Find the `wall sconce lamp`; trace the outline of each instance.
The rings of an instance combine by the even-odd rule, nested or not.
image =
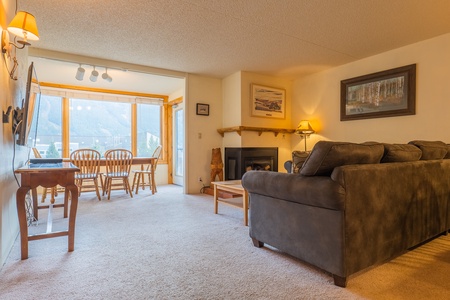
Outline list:
[[[35,18],[32,14],[23,11],[19,11],[15,16],[11,22],[6,30],[2,30],[1,43],[1,51],[9,57],[11,56],[11,45],[18,49],[22,49],[26,46],[32,45],[27,40],[33,40],[31,41],[39,40],[39,35],[37,26]],[[9,71],[10,78],[16,80],[14,74],[17,68],[18,63],[16,57],[13,57],[14,64],[10,72]],[[10,42],[9,33],[9,32],[23,39],[16,42],[22,45],[20,47],[14,43]]]
[[[307,151],[306,138],[308,137],[315,132],[308,120],[302,120],[298,125],[295,131],[296,134],[301,135],[303,136],[305,144],[305,152]]]

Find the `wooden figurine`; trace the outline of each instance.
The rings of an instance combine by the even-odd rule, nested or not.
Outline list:
[[[219,181],[223,181],[223,163],[221,153],[221,149],[219,148],[213,148],[212,150],[211,169],[211,182],[214,182],[217,176],[219,177]]]

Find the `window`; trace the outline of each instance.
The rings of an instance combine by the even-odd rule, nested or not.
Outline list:
[[[144,157],[151,156],[156,148],[157,146],[161,144],[161,124],[160,120],[161,112],[161,106],[157,105],[143,104],[137,104],[137,156]]]
[[[38,118],[33,118],[33,122],[38,121],[38,125],[35,143],[35,146],[43,158],[57,158],[62,157],[62,108],[61,97],[42,95],[41,96]]]
[[[35,146],[43,157],[53,158],[58,157],[68,157],[73,150],[84,148],[94,149],[103,154],[107,149],[122,148],[132,151],[135,156],[150,156],[159,144],[165,147],[163,140],[163,130],[167,126],[162,126],[164,113],[163,99],[168,97],[157,95],[158,99],[146,98],[138,98],[128,95],[121,97],[120,95],[98,96],[89,93],[58,91],[48,90],[49,96],[42,90],[40,110],[38,118],[34,118],[33,122],[38,121],[38,126]]]
[[[131,104],[127,103],[89,100],[81,99],[70,99],[69,104],[69,117],[70,123],[69,127],[70,151],[82,148],[91,148],[103,153],[107,150],[120,148],[123,149],[131,150]]]

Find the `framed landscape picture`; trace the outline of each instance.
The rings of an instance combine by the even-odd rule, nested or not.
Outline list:
[[[353,78],[341,81],[341,97],[340,116],[341,121],[374,118],[398,116],[415,114],[416,64],[406,66],[375,73]]]
[[[286,111],[286,105],[285,90],[276,88],[270,87],[254,84],[251,84],[251,116],[284,119]]]

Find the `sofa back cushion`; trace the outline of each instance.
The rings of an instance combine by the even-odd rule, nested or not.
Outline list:
[[[335,167],[354,164],[370,164],[379,163],[384,153],[384,148],[383,144],[377,143],[360,144],[345,142],[319,141],[315,146],[303,165],[299,173],[305,176],[325,175],[329,176]]]
[[[419,148],[411,144],[388,144],[384,143],[384,154],[382,160],[381,158],[381,163],[394,162],[398,162],[417,161],[421,158],[422,152]]]
[[[409,144],[411,144],[419,148],[422,152],[421,160],[426,160],[443,159],[446,155],[448,151],[448,145],[441,141],[431,141],[413,140],[415,141],[410,141]]]
[[[446,159],[450,159],[450,144],[447,144],[447,153],[445,157],[443,158]]]

